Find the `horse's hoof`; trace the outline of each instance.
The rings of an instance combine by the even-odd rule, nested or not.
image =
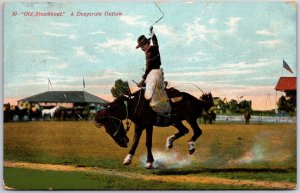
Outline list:
[[[189,153],[191,156],[195,151],[195,142],[191,141],[188,143],[188,147]]]
[[[169,137],[168,136],[166,143],[166,149],[170,150],[171,149],[173,148],[173,143],[175,139],[175,136],[173,135]]]
[[[151,162],[147,162],[145,166],[146,169],[152,169],[153,167],[153,163]]]
[[[129,154],[125,157],[125,158],[123,162],[123,165],[127,165],[131,164],[132,159],[133,155]]]

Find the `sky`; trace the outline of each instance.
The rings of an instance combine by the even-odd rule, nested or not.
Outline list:
[[[83,90],[83,78],[85,83],[84,90],[109,101],[113,100],[110,90],[117,78],[128,81],[132,90],[138,89],[132,81],[140,82],[145,66],[145,54],[139,49],[135,49],[137,38],[143,34],[149,36],[149,26],[154,25],[154,31],[157,36],[160,49],[161,59],[166,81],[172,86],[198,97],[202,94],[197,87],[206,92],[212,92],[213,96],[229,99],[242,100],[252,100],[252,109],[259,110],[276,108],[276,101],[283,93],[275,91],[275,87],[280,76],[296,76],[296,7],[294,3],[280,2],[217,2],[182,1],[178,2],[158,2],[157,4],[165,15],[158,23],[153,24],[163,15],[154,2],[129,2],[51,3],[6,3],[4,7],[4,103],[13,101],[44,92],[48,91],[48,84],[50,91],[65,90]],[[60,13],[62,16],[36,16],[36,12],[43,13]],[[294,73],[289,72],[283,68],[283,59],[287,62]],[[52,82],[50,86],[48,79]]]

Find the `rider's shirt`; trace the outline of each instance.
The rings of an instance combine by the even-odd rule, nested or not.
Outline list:
[[[155,34],[153,34],[152,39],[152,46],[145,52],[146,58],[146,67],[145,74],[141,77],[144,79],[146,79],[147,76],[152,69],[160,69],[161,62],[160,57],[158,42],[156,37]]]

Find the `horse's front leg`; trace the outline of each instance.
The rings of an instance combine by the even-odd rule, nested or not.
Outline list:
[[[201,136],[202,132],[202,131],[198,125],[196,121],[197,120],[187,120],[188,124],[189,123],[193,130],[194,134],[191,138],[188,143],[188,148],[190,156],[191,155],[195,152],[195,142],[198,138],[199,137]]]
[[[173,124],[174,127],[177,128],[179,132],[173,135],[168,137],[166,143],[166,149],[169,150],[173,148],[173,142],[179,138],[187,134],[190,131],[181,123],[183,122],[179,121]]]
[[[127,165],[131,164],[133,156],[134,155],[136,150],[139,143],[140,138],[143,130],[144,129],[136,125],[135,127],[135,131],[134,135],[133,144],[129,152],[125,158],[123,162],[123,165]]]
[[[146,168],[147,169],[152,169],[154,160],[152,152],[152,144],[153,130],[153,126],[148,126],[146,129],[146,141],[147,155]]]

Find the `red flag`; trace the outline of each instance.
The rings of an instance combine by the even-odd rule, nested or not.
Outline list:
[[[284,68],[293,74],[293,72],[287,63],[283,60],[283,68]]]

